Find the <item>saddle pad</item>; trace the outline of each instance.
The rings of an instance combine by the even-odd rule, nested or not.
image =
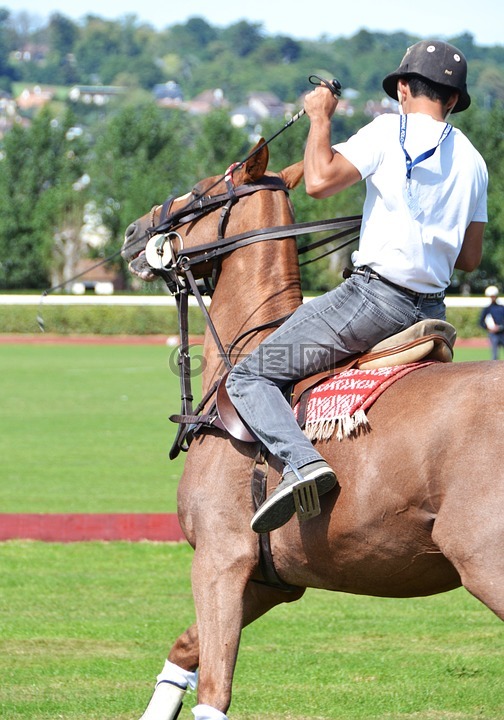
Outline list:
[[[336,430],[336,439],[341,440],[358,430],[368,430],[369,423],[365,412],[390,385],[400,378],[417,369],[432,364],[431,362],[424,362],[364,370],[350,369],[342,372],[324,381],[312,388],[306,406],[304,432],[312,440],[329,439]],[[300,402],[294,408],[294,413],[298,418]]]

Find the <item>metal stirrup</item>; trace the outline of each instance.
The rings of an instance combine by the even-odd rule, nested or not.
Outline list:
[[[297,516],[300,523],[308,520],[319,515],[321,511],[319,496],[315,479],[307,480],[303,477],[298,468],[294,467],[291,463],[287,463],[289,467],[300,482],[296,483],[292,490],[292,495]]]
[[[292,490],[294,503],[299,522],[304,522],[319,515],[321,511],[319,496],[317,486],[315,480],[304,480],[303,483],[297,484]]]

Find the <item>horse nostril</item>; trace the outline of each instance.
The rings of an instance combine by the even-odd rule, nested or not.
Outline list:
[[[134,235],[136,233],[136,229],[137,229],[136,223],[131,223],[126,229],[125,234],[125,238],[126,240],[130,240]]]

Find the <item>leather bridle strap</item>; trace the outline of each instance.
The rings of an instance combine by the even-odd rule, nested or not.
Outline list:
[[[230,198],[230,193],[228,189],[226,192],[218,195],[196,198],[187,203],[185,206],[167,215],[165,219],[156,226],[149,229],[150,234],[161,234],[169,231],[177,227],[199,219],[206,214],[227,203]],[[233,188],[233,198],[238,199],[255,193],[261,190],[280,190],[288,193],[288,189],[281,178],[265,176],[263,182],[257,183],[249,183]]]
[[[207,309],[193,275],[191,269],[183,267],[184,275],[188,280],[191,291],[196,298],[199,306],[204,316],[206,324],[210,330],[216,344],[221,357],[228,370],[232,367],[228,357],[222,344],[214,324]]]
[[[175,296],[176,300],[179,322],[179,337],[180,341],[178,362],[179,366],[179,378],[181,397],[181,414],[191,415],[193,411],[192,404],[193,400],[191,380],[191,362],[189,352],[188,304],[188,290],[182,287]],[[181,449],[185,451],[188,449],[188,444],[184,445],[187,432],[187,426],[179,424],[170,455],[171,460],[177,455],[172,455],[175,448]]]
[[[184,260],[185,267],[209,261],[256,242],[294,237],[315,232],[338,230],[337,234],[330,238],[318,242],[316,247],[331,240],[343,237],[357,230],[360,226],[362,216],[352,216],[347,218],[320,220],[315,222],[310,222],[260,229],[224,238],[213,243],[186,248],[178,253]]]

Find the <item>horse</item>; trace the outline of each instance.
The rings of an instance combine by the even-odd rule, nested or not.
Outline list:
[[[297,601],[308,588],[388,598],[407,598],[443,593],[462,586],[504,621],[504,472],[502,464],[504,405],[504,365],[495,361],[430,363],[393,384],[368,411],[369,431],[339,440],[333,437],[316,443],[338,477],[338,488],[320,498],[321,513],[303,524],[295,517],[267,537],[278,583],[264,576],[260,538],[249,527],[255,507],[251,491],[251,479],[258,470],[267,477],[268,490],[277,485],[282,467],[274,457],[263,458],[256,444],[237,438],[210,424],[192,436],[178,490],[178,519],[189,543],[194,549],[191,581],[197,621],[177,638],[169,651],[168,662],[189,674],[198,670],[198,704],[216,710],[204,717],[225,718],[231,703],[232,680],[242,629],[280,603]],[[303,180],[303,161],[275,173],[268,170],[269,150],[259,143],[247,159],[225,175],[203,179],[186,195],[157,206],[127,227],[122,252],[132,273],[148,282],[157,278],[155,254],[172,256],[180,277],[189,256],[196,257],[191,287],[212,280],[213,290],[203,348],[202,393],[210,404],[215,383],[227,371],[222,351],[226,348],[233,364],[259,344],[281,317],[288,316],[302,301],[297,243],[290,231],[295,216],[288,192]],[[180,710],[187,682],[179,684],[178,695],[161,696],[162,688],[177,686],[177,681],[158,684],[142,720],[174,720]],[[277,237],[269,229],[285,231]],[[151,264],[146,260],[151,244]]]

